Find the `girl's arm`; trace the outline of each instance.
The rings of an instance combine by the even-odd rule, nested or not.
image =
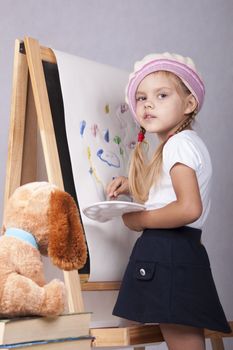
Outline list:
[[[170,171],[172,183],[177,198],[176,200],[161,208],[153,210],[124,214],[122,218],[126,226],[135,231],[141,231],[146,228],[171,228],[183,226],[191,223],[197,220],[201,216],[202,210],[202,205],[198,182],[195,171],[191,168],[181,163],[176,163]]]

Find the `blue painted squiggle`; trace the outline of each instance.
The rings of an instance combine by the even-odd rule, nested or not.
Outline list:
[[[98,156],[100,160],[106,163],[110,166],[112,166],[118,168],[120,167],[120,161],[118,157],[114,153],[109,151],[105,152],[104,151],[103,149],[99,149],[97,152],[97,156]]]

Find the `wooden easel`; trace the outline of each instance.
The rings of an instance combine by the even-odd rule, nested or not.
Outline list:
[[[16,40],[14,66],[12,98],[9,137],[8,156],[6,173],[5,194],[5,206],[9,197],[17,187],[25,183],[37,180],[36,162],[37,138],[37,127],[40,135],[47,173],[48,181],[57,185],[60,189],[64,189],[64,185],[55,136],[50,105],[43,68],[42,60],[56,65],[56,57],[51,49],[40,46],[36,40],[26,37],[24,41]],[[145,345],[163,341],[162,335],[158,326],[131,326],[133,327],[117,328],[91,329],[90,332],[95,338],[93,347],[136,346],[138,350],[145,350]],[[81,285],[78,271],[64,272],[64,278],[68,293],[69,309],[70,312],[84,312],[84,307],[82,295],[82,290],[111,290],[118,289],[120,283],[84,283]],[[205,336],[211,339],[213,350],[223,350],[224,348],[222,337],[227,335],[206,330]],[[233,321],[231,325],[233,328]],[[233,336],[232,334],[226,336]]]

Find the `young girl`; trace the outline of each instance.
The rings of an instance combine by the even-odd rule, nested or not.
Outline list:
[[[142,61],[136,63],[134,72],[130,75],[126,93],[127,101],[133,116],[141,128],[130,166],[129,178],[121,177],[116,178],[108,185],[107,193],[110,198],[116,198],[120,194],[130,192],[134,200],[146,204],[146,211],[123,214],[123,221],[130,229],[143,232],[134,247],[123,279],[117,302],[113,311],[114,315],[143,323],[159,323],[163,336],[170,350],[205,350],[204,328],[230,333],[231,331],[220,303],[213,279],[208,255],[201,241],[202,228],[210,209],[210,190],[212,170],[209,154],[204,142],[190,126],[203,103],[205,91],[203,82],[190,58],[168,53],[147,55]],[[151,160],[146,157],[147,144],[144,139],[146,132],[153,133],[158,137],[160,143]]]

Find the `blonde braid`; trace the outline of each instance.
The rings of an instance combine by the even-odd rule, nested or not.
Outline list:
[[[192,114],[190,114],[188,118],[185,120],[183,124],[180,124],[182,125],[178,127],[178,129],[173,133],[176,134],[177,134],[182,131],[190,125],[194,119],[197,113],[196,109]]]

